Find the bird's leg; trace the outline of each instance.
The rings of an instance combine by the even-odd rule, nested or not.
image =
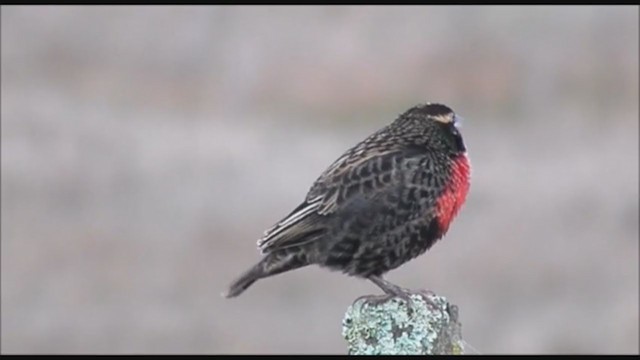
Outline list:
[[[370,280],[383,290],[386,293],[383,295],[375,296],[367,295],[359,297],[354,301],[356,302],[362,299],[366,299],[364,301],[370,305],[378,305],[385,302],[394,297],[398,297],[406,302],[409,307],[411,304],[410,294],[409,296],[410,291],[402,288],[385,280],[381,277],[377,276],[369,276],[368,279]]]
[[[370,280],[383,290],[385,293],[392,296],[396,296],[405,300],[410,301],[409,295],[411,291],[407,289],[402,288],[378,276],[370,276],[368,279]]]
[[[378,305],[394,297],[398,297],[406,302],[407,306],[411,307],[412,301],[409,295],[413,293],[411,290],[403,288],[388,281],[379,276],[369,276],[368,279],[370,280],[384,291],[386,295],[374,296],[362,296],[355,300],[357,301],[364,298],[367,303],[371,305]],[[437,305],[428,297],[435,294],[427,290],[422,290],[417,292],[422,296],[427,303],[437,308]]]

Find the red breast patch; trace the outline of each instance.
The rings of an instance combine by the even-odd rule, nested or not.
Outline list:
[[[436,206],[436,215],[443,235],[446,233],[452,221],[464,203],[470,186],[470,163],[465,153],[454,160],[451,171],[451,177],[443,193],[437,201]]]

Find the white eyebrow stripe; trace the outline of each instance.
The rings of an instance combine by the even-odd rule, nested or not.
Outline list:
[[[431,118],[435,121],[437,121],[446,124],[454,122],[455,117],[454,116],[453,114],[446,114],[444,115],[440,115],[434,116]]]

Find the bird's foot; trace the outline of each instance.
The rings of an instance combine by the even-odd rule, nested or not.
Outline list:
[[[429,307],[436,309],[440,306],[431,299],[436,294],[429,290],[422,289],[418,290],[414,290],[403,288],[388,281],[378,276],[370,276],[369,279],[381,288],[385,293],[386,295],[378,296],[361,297],[357,299],[368,298],[367,303],[376,305],[385,302],[394,297],[404,300],[408,307],[411,308],[413,303],[410,295],[414,294],[421,296]]]
[[[410,292],[399,291],[391,293],[387,293],[380,295],[366,295],[358,297],[354,302],[355,304],[363,299],[363,305],[365,304],[369,306],[377,306],[389,301],[395,298],[397,298],[405,302],[408,308],[411,309],[412,307],[413,301],[410,296]]]
[[[411,305],[412,301],[411,296],[412,291],[411,290],[399,287],[395,286],[397,287],[390,287],[387,291],[387,296],[394,297],[396,297],[400,299],[405,301],[408,305]]]
[[[421,296],[427,304],[428,305],[436,309],[440,307],[440,305],[434,302],[431,298],[437,295],[434,292],[430,290],[421,289],[413,292]]]
[[[391,298],[396,297],[406,302],[407,306],[411,307],[412,301],[410,296],[412,292],[410,289],[406,289],[394,284],[387,281],[380,277],[376,276],[370,276],[369,279],[382,289],[386,294],[381,297],[379,301],[380,302],[387,300]]]
[[[366,304],[370,306],[377,306],[386,302],[390,300],[393,296],[388,294],[385,294],[381,295],[364,295],[357,298],[354,302],[355,303],[359,302],[359,301],[363,300],[363,304]]]

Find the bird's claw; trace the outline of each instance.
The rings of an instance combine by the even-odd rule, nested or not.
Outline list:
[[[431,299],[436,294],[432,291],[423,289],[416,291],[412,291],[408,289],[399,288],[381,295],[364,295],[357,298],[354,303],[364,300],[363,304],[366,304],[370,306],[377,306],[395,298],[397,298],[405,302],[408,309],[413,309],[413,300],[410,295],[414,294],[419,295],[423,298],[427,305],[433,308],[437,308],[441,307]]]
[[[392,298],[393,296],[388,294],[385,294],[381,295],[364,295],[357,298],[354,302],[355,303],[359,302],[359,301],[363,300],[363,304],[365,304],[371,306],[376,306],[386,302]]]
[[[397,298],[405,302],[408,308],[412,307],[413,300],[411,298],[409,293],[401,292],[396,293],[386,293],[382,295],[366,295],[358,297],[354,302],[355,303],[361,300],[364,300],[364,304],[371,306],[377,306],[393,299],[393,298]]]
[[[434,292],[430,290],[420,289],[415,293],[421,295],[425,302],[432,307],[436,309],[440,307],[440,305],[436,303],[431,298],[437,295]]]

